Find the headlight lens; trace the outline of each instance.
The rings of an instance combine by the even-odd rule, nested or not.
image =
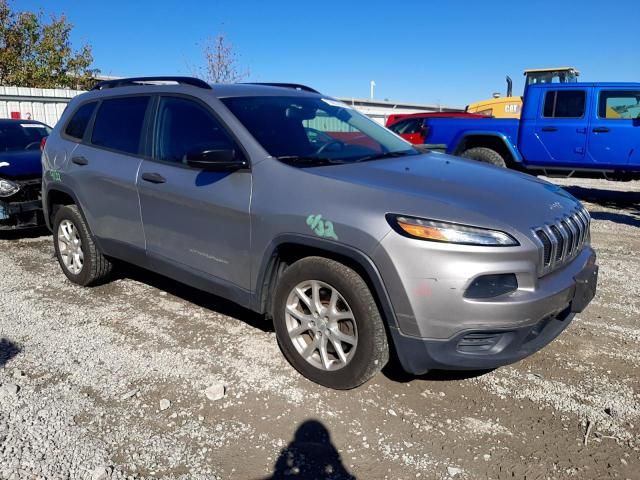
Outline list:
[[[518,241],[508,234],[500,231],[476,227],[424,219],[399,215],[388,214],[387,219],[392,227],[399,233],[407,237],[432,241],[469,245],[486,246],[515,246],[519,245]]]
[[[0,179],[0,197],[7,197],[16,193],[20,190],[20,187],[15,183],[9,180],[4,179]]]

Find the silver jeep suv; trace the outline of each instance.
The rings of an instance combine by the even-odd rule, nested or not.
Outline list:
[[[594,297],[598,271],[589,236],[590,216],[577,200],[558,187],[533,177],[441,154],[417,152],[410,144],[348,106],[302,85],[282,84],[212,85],[187,77],[153,77],[108,81],[73,99],[46,144],[43,156],[43,206],[62,270],[71,281],[87,286],[109,275],[113,259],[124,260],[233,301],[272,319],[281,349],[292,365],[307,378],[331,388],[348,389],[366,382],[387,363],[391,350],[408,373],[421,374],[430,369],[488,369],[520,360],[551,342]]]

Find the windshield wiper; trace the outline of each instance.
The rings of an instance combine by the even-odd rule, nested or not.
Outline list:
[[[406,156],[411,155],[415,155],[414,150],[403,150],[405,151],[388,152],[362,157],[356,160],[357,162],[361,162],[389,158],[394,158]]]
[[[294,155],[289,155],[287,156],[283,156],[275,157],[279,160],[284,162],[288,164],[316,166],[342,164],[346,162],[339,160],[321,157],[300,156]]]

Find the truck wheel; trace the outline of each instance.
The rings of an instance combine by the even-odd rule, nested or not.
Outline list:
[[[464,158],[472,159],[478,161],[491,164],[498,167],[506,168],[506,163],[502,156],[496,151],[486,147],[474,147],[463,152],[461,155]]]
[[[388,362],[389,352],[385,328],[374,298],[363,279],[353,270],[338,262],[320,257],[308,257],[296,262],[284,271],[276,287],[274,303],[274,325],[277,338],[284,355],[296,370],[309,379],[324,386],[342,390],[357,387],[373,377]]]
[[[68,205],[60,208],[57,212],[54,219],[54,245],[56,256],[63,271],[67,278],[74,283],[85,286],[92,284],[106,277],[110,272],[112,268],[111,262],[103,256],[94,242],[85,221],[76,205]]]

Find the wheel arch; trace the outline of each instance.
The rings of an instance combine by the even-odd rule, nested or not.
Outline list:
[[[356,271],[363,279],[368,286],[387,325],[396,328],[397,323],[390,299],[380,273],[371,258],[363,252],[353,247],[331,241],[305,235],[295,234],[287,234],[276,237],[267,248],[257,275],[255,302],[254,310],[272,316],[272,299],[278,279],[285,269],[296,261],[308,257],[315,256],[327,258],[340,262]]]
[[[53,220],[57,211],[56,207],[76,204],[84,218],[84,215],[75,195],[70,189],[62,185],[56,185],[48,188],[45,197],[44,195],[45,200],[44,205],[45,209],[44,214],[46,223],[49,230],[53,230]]]
[[[522,157],[506,135],[498,132],[493,132],[474,131],[467,132],[457,141],[456,146],[452,153],[458,155],[471,148],[480,147],[485,147],[496,151],[503,157],[508,168],[522,163]]]

